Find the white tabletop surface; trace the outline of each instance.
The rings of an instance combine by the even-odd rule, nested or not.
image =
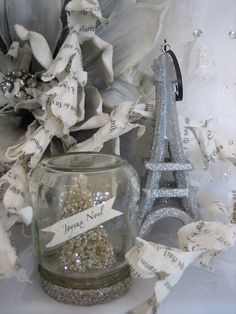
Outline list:
[[[215,272],[211,272],[191,266],[186,270],[183,276],[160,306],[159,314],[236,314],[236,248],[231,248],[226,252],[221,253],[210,265],[215,267]],[[134,280],[130,290],[125,296],[108,304],[88,307],[82,307],[62,304],[55,301],[45,294],[40,287],[39,277],[35,269],[30,278],[31,284],[19,282],[15,279],[5,279],[0,281],[0,313],[3,314],[52,314],[73,314],[77,313],[84,314],[119,314],[124,313],[135,306],[141,303],[153,293],[154,281],[138,279]],[[29,253],[24,263],[28,268],[32,268],[33,263],[32,254]]]

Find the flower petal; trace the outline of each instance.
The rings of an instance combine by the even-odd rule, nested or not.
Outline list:
[[[12,71],[14,68],[12,60],[12,57],[9,56],[5,54],[1,51],[0,52],[0,72],[4,73],[5,75],[8,72]]]
[[[108,114],[102,112],[102,100],[101,96],[98,91],[95,87],[89,87],[85,89],[85,117],[83,121],[77,124],[70,129],[71,132],[82,130],[86,130],[98,128],[104,126],[107,122],[109,118]]]
[[[80,25],[80,35],[82,40],[88,36],[90,37],[94,32],[96,28],[96,23],[98,19],[103,25],[107,25],[109,23],[108,20],[102,17],[98,1],[96,0],[82,0],[84,1],[78,0],[72,0],[67,4],[65,9],[69,12],[68,17],[68,25],[69,27],[73,27],[78,24]]]
[[[105,113],[101,113],[97,115],[90,118],[84,122],[79,125],[76,125],[69,130],[72,132],[83,130],[90,130],[100,128],[104,126],[108,121],[109,119],[109,115]]]
[[[140,118],[142,117],[149,118],[153,117],[154,106],[150,104],[148,95],[146,95],[141,87],[138,88],[126,82],[119,80],[115,80],[112,85],[102,92],[103,105],[107,109],[105,110],[109,112],[114,108],[115,104],[121,103],[125,101],[131,101],[133,102],[139,100],[135,107],[133,111],[134,120],[138,120],[137,115],[135,114],[139,114]]]
[[[74,78],[76,78],[78,82],[81,86],[85,85],[87,81],[87,73],[83,71],[82,64],[82,60],[80,47],[79,40],[78,35],[79,37],[79,25],[76,25],[70,32],[61,48],[58,53],[56,58],[53,61],[47,72],[42,74],[42,80],[46,82],[51,80],[56,77],[59,77],[59,81],[63,76],[67,75],[66,71],[68,72],[70,71]],[[71,66],[67,70],[66,68],[71,60]]]
[[[88,73],[88,84],[96,87],[99,89],[103,89],[107,87],[114,79],[112,64],[113,48],[111,45],[95,35],[84,42],[81,48],[82,51],[84,68]]]
[[[12,59],[16,59],[18,55],[20,45],[19,42],[16,41],[12,43],[9,50],[8,49],[7,55],[11,56],[12,57],[14,58]]]
[[[152,80],[150,76],[146,75],[144,75],[140,85],[140,89],[143,96],[143,98],[145,101],[145,102],[150,104],[155,105],[155,88],[152,82]]]
[[[76,79],[69,74],[64,80],[47,92],[47,95],[55,95],[51,102],[51,109],[54,116],[61,120],[64,124],[67,131],[65,129],[63,133],[68,133],[69,128],[76,124],[78,122],[84,119],[84,91],[82,87],[78,88],[78,84]]]
[[[39,0],[21,0],[19,4],[19,0],[7,0],[6,3],[7,21],[8,19],[9,30],[12,40],[19,40],[14,29],[14,24],[22,24],[25,28],[41,34],[45,37],[49,45],[51,50],[54,51],[56,47],[61,34],[62,28],[62,24],[60,18],[64,0]]]
[[[7,214],[9,214],[5,218],[5,225],[7,231],[18,219],[18,211],[23,208],[24,203],[25,201],[25,197],[27,189],[27,177],[25,171],[25,170],[21,165],[15,164],[14,165],[8,172],[4,177],[6,176],[8,180],[9,185],[4,195],[3,202]],[[10,173],[10,175],[7,174]],[[10,178],[8,177],[11,176]]]
[[[0,35],[3,41],[6,46],[7,50],[10,46],[11,42],[11,40],[8,28],[8,24],[6,12],[6,0],[1,0],[0,3]]]
[[[51,115],[49,116],[44,125],[39,127],[30,137],[15,145],[8,148],[6,154],[7,158],[11,160],[16,160],[20,157],[24,155],[31,155],[29,166],[33,168],[36,166],[42,157],[44,152],[48,146],[53,136],[61,137],[63,136],[62,129],[62,125],[61,121]]]
[[[0,279],[6,277],[6,278],[11,276],[15,273],[17,268],[16,265],[17,258],[15,249],[13,247],[10,242],[10,240],[7,234],[7,233],[0,224],[0,239],[1,243],[0,250]]]
[[[4,95],[3,91],[0,89],[0,111],[1,113],[4,106],[5,105],[7,104],[8,100]]]
[[[77,143],[76,139],[68,134],[67,134],[61,138],[64,150],[64,151],[68,151],[71,147],[77,144]]]
[[[131,124],[129,121],[131,115],[136,104],[131,102],[123,102],[113,110],[111,114],[107,123],[95,133],[92,137],[87,140],[72,147],[70,151],[99,151],[102,149],[104,142],[114,139],[118,137],[123,134],[128,132],[134,128],[139,127],[138,136],[142,136],[146,128],[138,124]],[[118,150],[116,146],[116,153]]]
[[[21,117],[11,116],[7,115],[3,115],[1,116],[0,117],[0,135],[1,133],[0,142],[0,161],[2,161],[7,160],[5,156],[6,151],[9,146],[14,145],[24,136],[25,131],[22,127],[21,129],[20,126],[22,119]]]
[[[15,108],[14,106],[14,111],[16,112],[20,109],[25,109],[29,111],[32,111],[36,109],[41,107],[41,105],[34,100],[36,99],[31,99],[33,100],[27,100],[16,103]]]
[[[34,56],[39,63],[46,69],[51,65],[52,61],[52,55],[50,49],[46,40],[41,34],[35,32],[29,31],[21,25],[16,24],[15,27],[16,32],[20,39],[25,40],[29,40]]]
[[[26,44],[22,47],[18,47],[18,43],[17,42],[13,42],[9,49],[8,53],[6,54],[0,51],[0,70],[3,74],[7,74],[7,72],[9,72],[15,69],[28,70],[31,62],[32,55],[30,47]]]
[[[101,92],[101,95],[103,100],[103,104],[106,108],[110,110],[114,108],[115,105],[125,101],[134,101],[139,98],[141,94],[139,90],[134,86],[128,83],[121,80],[115,80],[108,88]]]
[[[28,44],[23,45],[25,46],[19,48],[17,57],[14,61],[13,59],[14,67],[16,69],[24,70],[28,71],[29,69],[32,58],[32,53],[31,49]]]
[[[151,5],[139,3],[137,4],[125,7],[121,10],[116,12],[112,17],[110,23],[110,27],[107,28],[99,27],[96,33],[100,37],[114,46],[113,61],[113,65],[115,76],[118,77],[120,73],[127,69],[127,68],[135,65],[141,61],[150,51],[154,47],[161,30],[163,18],[169,5],[165,3],[160,5]]]
[[[121,0],[117,1],[105,0],[99,0],[100,7],[102,12],[102,15],[108,18],[110,16],[115,12],[124,7],[129,5],[137,3],[136,2],[136,0]]]

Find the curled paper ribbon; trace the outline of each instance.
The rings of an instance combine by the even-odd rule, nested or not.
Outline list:
[[[194,151],[196,155],[196,147],[199,147],[198,159],[202,159],[197,161],[199,167],[204,168],[208,168],[209,162],[214,162],[218,160],[229,159],[235,160],[236,156],[236,142],[235,138],[228,139],[222,136],[209,128],[208,129],[209,120],[201,121],[195,121],[187,117],[186,118],[180,117],[181,133],[184,148],[190,160],[191,160]]]
[[[1,206],[3,207],[0,216],[2,225],[5,230],[9,230],[12,225],[16,222],[23,222],[27,224],[30,224],[32,217],[32,208],[29,206],[25,207],[25,196],[27,192],[27,177],[24,168],[19,164],[15,163],[11,169],[4,175],[0,179],[0,187],[1,191],[0,196]]]
[[[97,20],[101,22],[104,26],[108,26],[109,22],[109,20],[103,17],[102,16],[98,1],[96,0],[91,1],[87,0],[82,1],[78,0],[72,0],[66,5],[66,9],[69,13],[68,18],[68,23],[69,27],[73,27],[74,25],[79,24],[80,26],[80,30],[81,34],[83,34],[85,38],[92,35],[95,32]]]
[[[188,224],[179,229],[178,236],[180,245],[180,249],[168,247],[160,244],[146,241],[140,238],[136,238],[136,245],[125,255],[131,267],[131,273],[133,277],[146,278],[156,278],[154,290],[154,295],[140,305],[139,305],[127,313],[131,314],[152,313],[157,313],[160,304],[169,293],[172,287],[179,281],[182,276],[184,271],[189,265],[193,263],[198,266],[207,266],[211,259],[226,248],[234,245],[236,238],[236,226],[232,224],[224,224],[220,222],[207,222],[200,221]]]
[[[104,126],[99,129],[92,137],[83,142],[73,146],[70,150],[71,152],[88,151],[100,151],[103,147],[104,143],[115,138],[116,142],[115,153],[120,154],[119,140],[119,136],[133,129],[138,127],[138,131],[137,136],[140,137],[144,134],[145,128],[144,126],[137,123],[130,123],[131,117],[135,107],[137,103],[135,102],[122,102],[117,106],[112,111],[109,118]]]

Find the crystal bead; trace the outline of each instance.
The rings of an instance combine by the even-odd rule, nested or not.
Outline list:
[[[232,39],[236,39],[236,31],[230,31],[229,34],[229,38]]]
[[[196,38],[201,37],[203,33],[201,29],[197,29],[193,31],[193,36]]]
[[[16,81],[19,85],[20,89],[18,93],[15,96],[16,99],[20,100],[33,98],[29,92],[28,93],[27,88],[35,88],[37,85],[37,81],[35,75],[28,73],[24,70],[18,70],[16,69],[11,72],[8,72],[3,78],[1,83],[0,84],[0,88],[1,86],[3,92],[5,95],[12,92]]]

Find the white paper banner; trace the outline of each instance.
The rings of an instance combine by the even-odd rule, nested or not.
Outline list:
[[[96,227],[105,222],[123,214],[123,213],[119,211],[111,208],[114,202],[115,198],[114,197],[100,204],[93,207],[87,209],[82,212],[61,220],[54,224],[41,230],[41,231],[46,232],[50,232],[55,234],[51,241],[45,247],[50,248],[66,241]]]

